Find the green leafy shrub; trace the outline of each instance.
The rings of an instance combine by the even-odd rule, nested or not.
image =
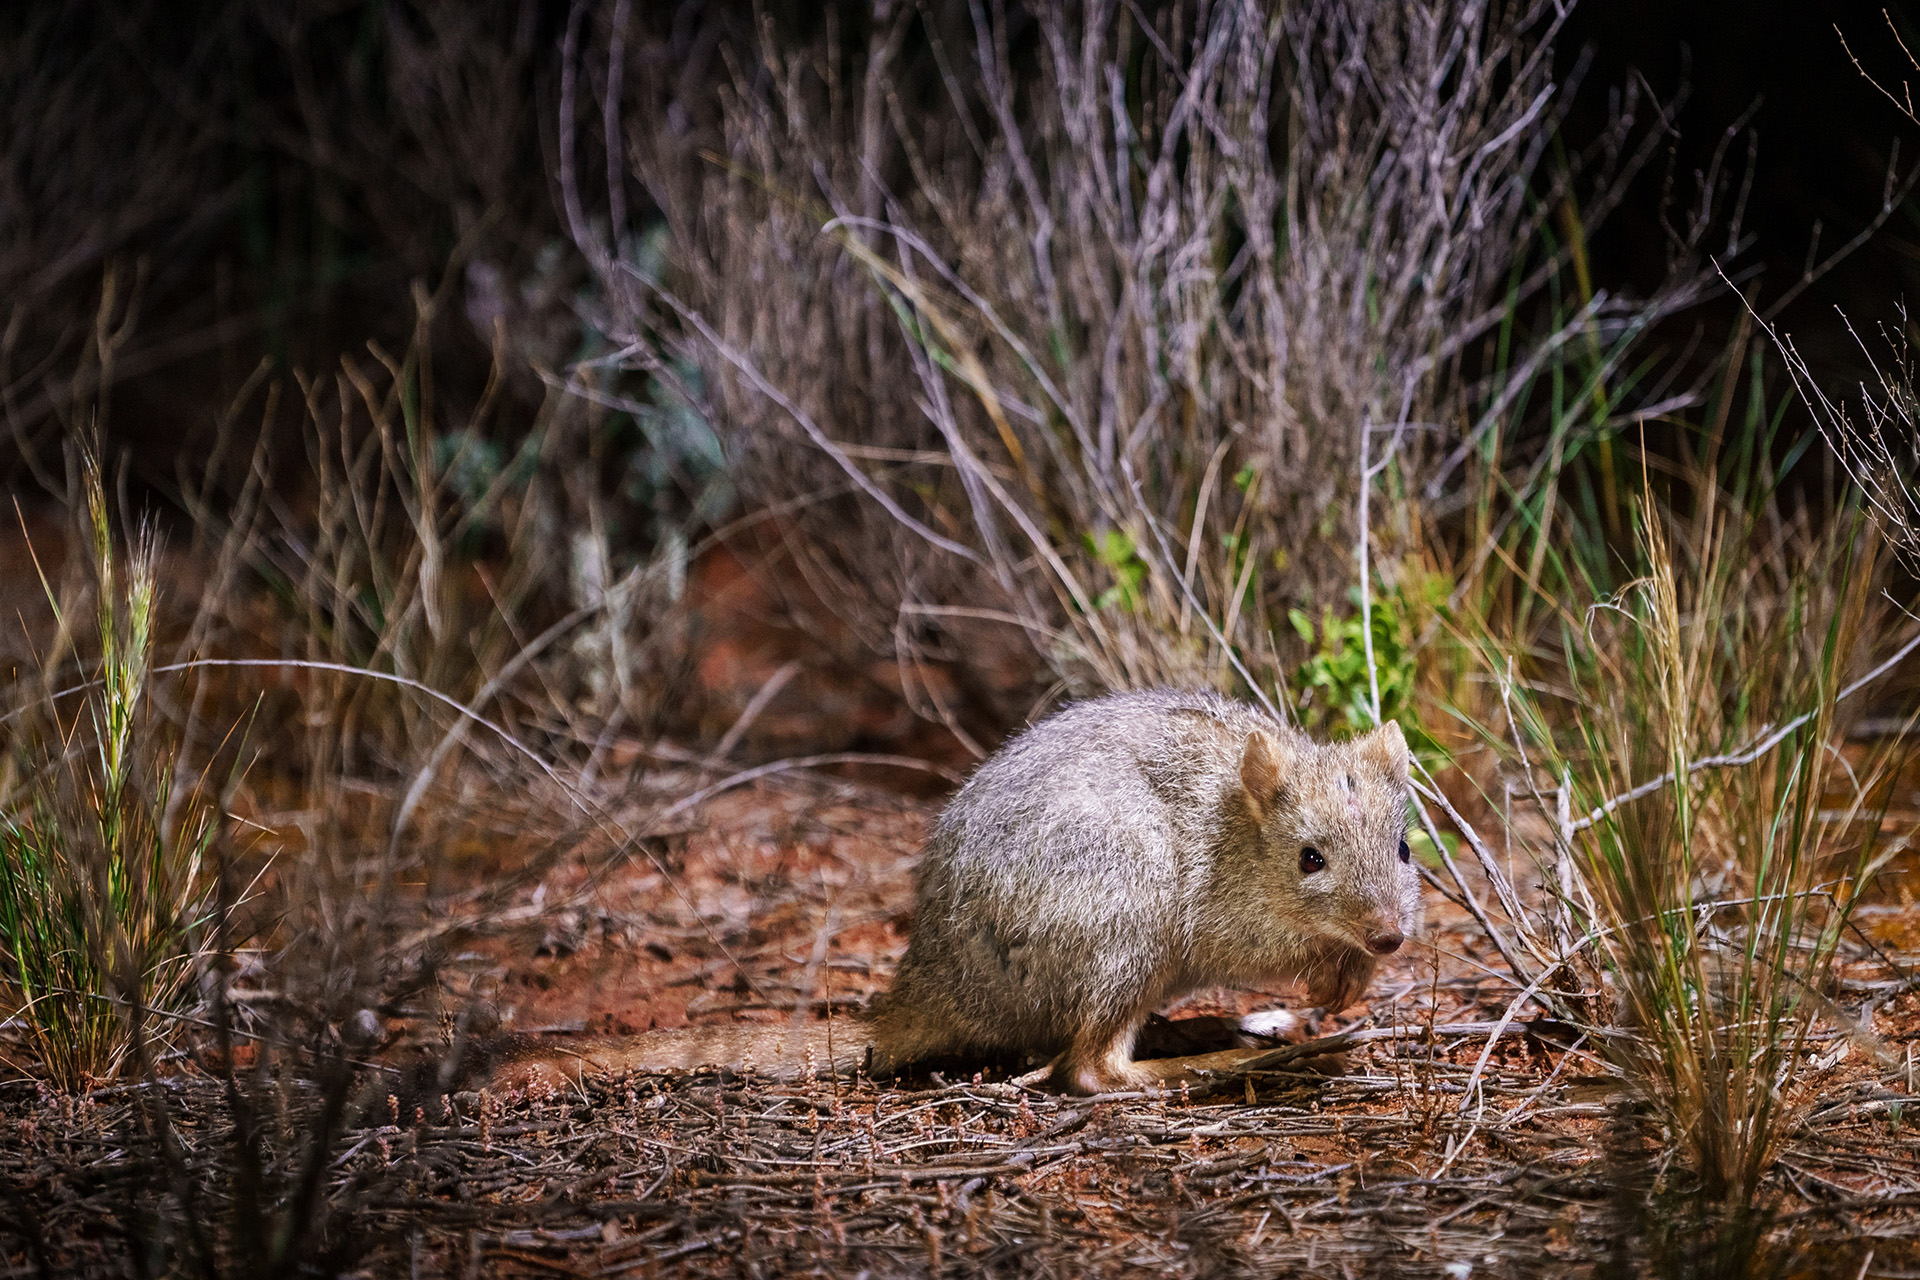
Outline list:
[[[1109,529],[1097,538],[1091,533],[1083,535],[1085,546],[1111,575],[1112,583],[1095,601],[1095,607],[1103,610],[1117,606],[1127,613],[1137,612],[1142,604],[1142,589],[1148,575],[1148,567],[1131,538],[1123,529]]]
[[[1373,728],[1376,722],[1373,700],[1377,682],[1379,722],[1398,720],[1416,748],[1431,743],[1419,725],[1414,701],[1418,651],[1417,618],[1434,607],[1433,590],[1444,596],[1445,581],[1435,578],[1431,589],[1422,583],[1412,593],[1400,586],[1377,590],[1370,604],[1373,674],[1368,669],[1367,634],[1358,587],[1348,593],[1355,612],[1342,616],[1327,605],[1317,623],[1301,608],[1288,609],[1288,620],[1310,654],[1294,671],[1290,682],[1302,724],[1314,732],[1353,735]]]

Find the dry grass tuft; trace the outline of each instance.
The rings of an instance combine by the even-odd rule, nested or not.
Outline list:
[[[1746,509],[1715,501],[1718,491],[1702,480],[1698,508],[1687,518],[1656,502],[1650,492],[1639,522],[1639,573],[1616,589],[1588,578],[1592,593],[1549,602],[1558,619],[1545,643],[1519,662],[1500,644],[1487,651],[1494,662],[1509,732],[1505,736],[1516,776],[1508,791],[1533,797],[1534,813],[1512,826],[1546,887],[1536,914],[1516,925],[1523,944],[1546,966],[1541,981],[1562,1009],[1593,1018],[1613,1057],[1652,1107],[1661,1147],[1682,1156],[1684,1172],[1659,1181],[1689,1207],[1684,1225],[1658,1226],[1674,1209],[1666,1204],[1641,1223],[1651,1246],[1688,1274],[1753,1275],[1754,1251],[1769,1227],[1770,1170],[1807,1099],[1799,1091],[1818,1027],[1858,1035],[1852,1018],[1828,997],[1843,931],[1857,895],[1886,859],[1879,854],[1886,785],[1899,759],[1896,740],[1858,760],[1845,755],[1848,699],[1902,657],[1889,640],[1898,631],[1879,592],[1884,580],[1879,528],[1845,510],[1818,531],[1805,516],[1782,521],[1771,495]],[[1577,983],[1544,984],[1553,968],[1600,981],[1599,1003],[1575,995]]]
[[[38,1073],[63,1090],[80,1090],[119,1077],[132,1060],[144,1071],[176,1036],[175,1016],[196,1001],[195,980],[215,908],[208,851],[220,828],[220,798],[205,776],[187,778],[185,795],[176,797],[181,747],[177,736],[155,715],[150,689],[158,588],[154,540],[144,530],[124,562],[109,518],[100,470],[90,456],[82,467],[96,632],[83,638],[70,617],[81,601],[61,601],[42,577],[58,628],[30,704],[12,709],[4,725],[10,750],[0,820],[0,994],[9,1021],[23,1029],[27,1059],[11,1065]],[[62,689],[72,650],[97,639],[98,651],[78,686]]]

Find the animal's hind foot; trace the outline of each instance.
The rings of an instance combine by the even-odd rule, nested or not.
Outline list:
[[[1132,1063],[1118,1064],[1106,1061],[1070,1063],[1063,1057],[1054,1061],[1049,1082],[1064,1093],[1083,1096],[1120,1092],[1150,1091],[1162,1087],[1159,1078],[1150,1070],[1139,1067]]]
[[[1120,1028],[1082,1031],[1054,1062],[1051,1073],[1052,1084],[1064,1092],[1081,1095],[1151,1090],[1161,1086],[1153,1071],[1133,1062],[1132,1053],[1138,1022]]]

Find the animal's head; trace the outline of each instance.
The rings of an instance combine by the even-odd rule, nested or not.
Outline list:
[[[1263,861],[1300,923],[1327,938],[1382,956],[1395,952],[1419,924],[1419,877],[1406,841],[1409,797],[1409,750],[1400,726],[1390,721],[1377,730],[1347,742],[1321,745],[1291,735],[1283,737],[1257,729],[1247,735],[1239,769],[1247,809],[1257,828]]]

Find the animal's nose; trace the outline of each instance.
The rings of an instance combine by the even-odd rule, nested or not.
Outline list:
[[[1403,936],[1398,931],[1383,930],[1371,933],[1367,939],[1367,949],[1374,954],[1384,956],[1397,951],[1404,941]]]

